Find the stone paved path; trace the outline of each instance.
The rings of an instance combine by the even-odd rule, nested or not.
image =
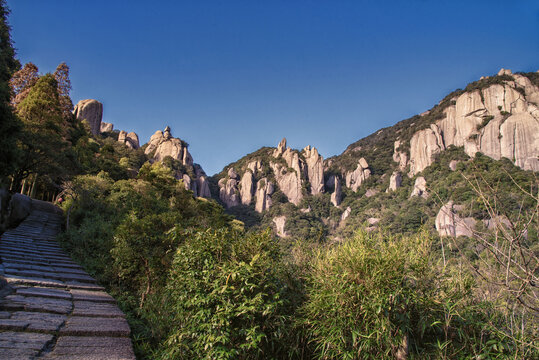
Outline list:
[[[85,272],[64,253],[55,240],[62,221],[61,212],[51,204],[33,200],[31,214],[17,228],[5,232],[0,239],[0,282],[0,331],[0,359],[33,359],[37,358],[75,360],[106,360],[135,359],[130,338],[130,329],[124,315],[116,305],[115,300]]]

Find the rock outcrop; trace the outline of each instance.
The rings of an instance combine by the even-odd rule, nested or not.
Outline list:
[[[356,192],[363,182],[370,177],[371,172],[368,167],[368,163],[364,158],[360,158],[357,166],[355,170],[347,173],[345,178],[346,180],[346,186]]]
[[[113,123],[101,122],[100,128],[100,132],[102,133],[109,132],[113,131],[114,127]]]
[[[338,176],[334,176],[334,181],[333,179],[334,187],[334,191],[331,195],[331,203],[336,207],[340,206],[342,199],[341,181],[339,177]]]
[[[285,160],[287,166],[286,166],[280,162],[270,162],[270,166],[274,174],[278,187],[287,197],[290,202],[296,205],[303,199],[302,189],[304,173],[304,163],[300,161],[298,152],[293,150],[287,146],[286,138],[283,138],[274,152],[273,157],[278,159],[280,157]]]
[[[286,220],[287,220],[286,216],[279,216],[272,219],[275,226],[277,235],[282,238],[288,237],[288,235],[285,230]]]
[[[254,187],[254,177],[252,171],[248,170],[243,174],[240,183],[240,191],[241,203],[245,205],[249,205],[252,201],[255,188]]]
[[[455,212],[461,209],[458,205],[454,205],[451,200],[442,207],[438,213],[435,221],[435,225],[439,235],[442,236],[449,236],[453,237],[464,236],[470,237],[473,236],[473,230],[477,221],[470,217],[462,218]]]
[[[352,210],[351,210],[350,206],[349,208],[348,206],[342,214],[341,217],[341,221],[343,221],[347,219],[350,215]]]
[[[193,166],[193,160],[187,148],[187,144],[180,139],[172,136],[171,133],[170,127],[167,126],[164,131],[158,131],[151,136],[150,141],[145,151],[145,154],[153,154],[153,161],[162,161],[165,157],[169,156],[176,160],[180,161],[184,165]]]
[[[90,127],[91,132],[94,136],[100,134],[101,130],[101,125],[103,113],[103,105],[99,101],[92,99],[86,99],[78,102],[73,111],[73,113],[77,119],[81,121],[86,120]]]
[[[323,157],[319,155],[317,149],[309,145],[304,148],[302,153],[306,159],[307,177],[311,186],[311,194],[314,195],[324,192],[324,184]]]
[[[497,160],[503,157],[508,158],[518,166],[526,170],[539,171],[539,110],[537,106],[539,99],[539,88],[532,83],[527,77],[519,74],[512,74],[510,70],[502,69],[498,75],[511,76],[513,80],[491,85],[485,88],[464,93],[453,99],[453,103],[444,110],[444,117],[439,120],[428,129],[420,130],[413,135],[410,141],[410,176],[414,176],[432,163],[436,154],[442,151],[450,145],[463,146],[466,153],[473,157],[477,151]],[[395,154],[393,160],[398,161]]]
[[[397,139],[394,143],[394,147],[393,160],[398,163],[399,163],[399,170],[404,171],[406,168],[408,164],[408,156],[406,152],[400,151],[399,150],[400,144],[401,146],[401,141]]]
[[[418,196],[425,198],[427,198],[429,195],[426,189],[426,181],[424,177],[417,177],[415,181],[413,189],[411,195],[411,197]]]
[[[118,142],[122,143],[129,147],[130,148],[134,149],[138,149],[140,147],[139,143],[139,139],[137,134],[133,132],[127,133],[127,132],[123,130],[119,132],[118,138]]]
[[[402,174],[401,176],[400,172],[393,172],[393,173],[390,179],[390,183],[389,185],[388,192],[392,191],[396,191],[400,186],[401,188],[402,180]]]
[[[271,196],[274,191],[274,186],[272,182],[267,180],[267,178],[263,178],[257,182],[256,199],[255,210],[260,213],[270,208],[272,203]]]
[[[157,131],[151,136],[150,140],[145,149],[145,154],[153,156],[151,161],[162,161],[169,156],[183,165],[189,171],[181,170],[176,170],[175,177],[179,180],[183,180],[186,189],[193,191],[194,196],[207,198],[211,198],[208,178],[200,165],[194,163],[192,158],[188,150],[188,145],[180,139],[172,136],[170,127],[167,126],[164,131]],[[134,148],[138,148],[138,136],[134,133],[128,133],[124,132],[120,132],[119,141],[123,142],[128,146]],[[237,189],[237,181],[236,184],[230,184],[227,190],[223,192],[227,194],[237,193],[231,189]],[[236,200],[230,198],[229,203],[236,203]],[[190,177],[194,174],[194,177]]]

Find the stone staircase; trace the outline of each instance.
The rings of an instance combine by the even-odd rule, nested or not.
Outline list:
[[[38,358],[74,360],[121,359],[135,359],[130,338],[130,329],[123,313],[116,305],[115,300],[85,272],[62,251],[55,239],[60,230],[62,219],[61,211],[52,204],[32,199],[32,212],[17,228],[5,232],[0,238],[0,359],[34,359]]]

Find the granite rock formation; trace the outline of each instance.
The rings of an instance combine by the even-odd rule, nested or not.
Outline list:
[[[101,125],[103,113],[103,105],[99,101],[92,99],[86,99],[78,102],[73,111],[73,113],[77,119],[81,121],[86,120],[90,127],[91,132],[94,136],[100,134],[101,130]]]

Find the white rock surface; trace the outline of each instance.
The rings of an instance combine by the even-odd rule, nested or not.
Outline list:
[[[355,170],[347,173],[346,176],[346,186],[356,192],[363,182],[370,177],[371,172],[368,166],[368,162],[363,158],[361,157]]]
[[[86,120],[90,127],[91,132],[94,136],[100,134],[101,130],[101,125],[103,113],[103,105],[99,101],[92,99],[86,99],[78,102],[73,111],[73,113],[77,119],[81,121]]]
[[[279,216],[272,219],[276,229],[277,236],[284,238],[288,237],[288,235],[285,230],[286,220],[286,216]]]
[[[454,237],[463,236],[472,237],[474,228],[476,223],[476,220],[470,217],[462,218],[456,213],[457,207],[451,200],[442,207],[438,213],[435,221],[435,225],[439,235],[442,236],[449,236]]]
[[[426,181],[424,177],[417,177],[415,181],[413,191],[412,189],[411,197],[418,196],[425,198],[427,198],[429,195],[426,189]]]

